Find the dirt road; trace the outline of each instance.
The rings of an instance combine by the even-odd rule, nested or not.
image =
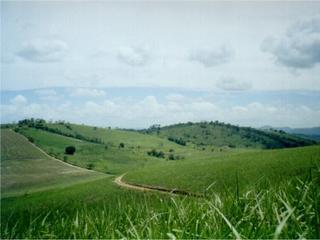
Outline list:
[[[123,174],[115,178],[114,182],[118,185],[125,188],[141,191],[149,191],[158,192],[175,195],[180,195],[198,197],[204,197],[204,195],[199,193],[195,193],[177,189],[170,189],[158,186],[145,185],[141,184],[132,184],[124,182],[122,179],[123,178],[125,174]]]

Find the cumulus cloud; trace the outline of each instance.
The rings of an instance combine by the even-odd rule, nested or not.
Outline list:
[[[270,37],[265,39],[260,47],[263,51],[271,53],[275,58],[276,62],[287,67],[295,68],[296,69],[311,68],[320,62],[320,16],[297,22],[290,27],[287,32],[283,36],[277,37]]]
[[[189,58],[190,61],[195,61],[201,64],[206,67],[211,67],[229,62],[233,59],[234,55],[234,51],[231,47],[226,45],[223,45],[218,48],[203,48],[194,50],[190,53]]]
[[[105,97],[106,95],[105,91],[103,90],[88,88],[76,88],[71,90],[71,96],[84,97],[94,97],[92,98],[101,97]]]
[[[22,105],[23,105],[27,104],[27,100],[24,96],[19,94],[20,95],[18,95],[9,101],[14,105],[19,105],[17,106]]]
[[[94,125],[120,127],[135,128],[147,127],[154,123],[158,123],[163,125],[189,121],[216,120],[247,126],[261,126],[265,125],[282,126],[310,126],[318,124],[316,120],[320,118],[320,108],[296,104],[270,104],[258,102],[252,102],[244,104],[236,104],[229,106],[224,105],[214,102],[214,100],[188,97],[189,101],[174,101],[170,98],[161,100],[152,95],[147,96],[142,99],[133,99],[128,102],[125,98],[105,99],[91,99],[80,103],[77,101],[64,103],[56,102],[36,102],[28,100],[22,95],[17,95],[5,103],[1,103],[1,111],[2,121],[16,121],[27,117],[42,118],[56,120],[64,120],[77,123],[84,123]]]
[[[241,91],[248,90],[252,87],[250,83],[246,82],[239,81],[235,79],[231,78],[223,78],[217,83],[217,87],[223,90],[228,91]]]
[[[37,39],[27,42],[25,42],[22,46],[16,53],[17,56],[23,59],[28,61],[40,63],[45,62],[57,62],[63,60],[67,53],[68,49],[68,45],[64,42],[60,40],[56,40],[52,39],[53,40],[45,39]]]
[[[150,58],[150,54],[147,48],[145,47],[122,47],[118,49],[117,57],[120,62],[131,66],[143,66],[147,64],[149,62]]]

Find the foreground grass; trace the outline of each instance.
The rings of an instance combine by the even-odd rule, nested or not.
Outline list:
[[[222,196],[217,193],[202,199],[186,197],[174,197],[152,193],[146,193],[134,192],[117,188],[109,179],[100,180],[59,190],[55,190],[27,195],[19,198],[10,198],[2,199],[1,214],[1,238],[134,238],[319,238],[319,219],[320,215],[319,208],[320,195],[319,188],[319,171],[303,179],[294,178],[275,188],[271,186],[266,190],[251,190],[239,195],[231,194]]]

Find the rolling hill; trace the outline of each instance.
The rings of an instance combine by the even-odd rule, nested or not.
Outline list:
[[[71,184],[97,179],[105,176],[105,175],[73,166],[52,158],[30,143],[27,139],[11,130],[3,129],[5,130],[1,130],[1,190],[2,196],[9,196],[37,191],[64,186],[73,185]]]
[[[184,145],[189,143],[201,146],[228,146],[232,148],[238,147],[243,148],[261,148],[268,149],[292,147],[305,146],[315,144],[315,141],[288,134],[282,131],[268,131],[260,130],[248,127],[240,127],[215,121],[215,122],[183,123],[162,127],[155,125],[147,129],[140,131],[144,133],[168,139]]]
[[[202,238],[276,238],[318,238],[319,234],[317,226],[320,214],[318,206],[320,196],[318,189],[320,151],[319,146],[311,146],[285,149],[267,150],[255,148],[245,148],[205,145],[198,146],[189,142],[184,145],[152,133],[148,134],[131,131],[101,128],[65,123],[44,123],[40,121],[32,121],[8,126],[19,133],[7,129],[1,130],[1,168],[6,178],[1,181],[9,184],[11,180],[17,181],[20,188],[13,184],[2,190],[1,203],[1,237],[7,239],[35,238],[39,239],[50,238],[66,239],[71,238],[87,239],[100,238],[112,239],[127,238],[148,238],[152,239],[177,238],[185,239]],[[130,190],[116,185],[113,181],[116,176],[101,174],[72,166],[47,156],[30,142],[32,142],[46,152],[68,163],[95,170],[119,175],[125,173],[124,180],[129,183],[164,187],[204,193],[204,197],[192,197]],[[97,174],[91,177],[85,175],[71,177],[76,169],[88,173]],[[73,156],[63,153],[68,145],[75,146],[76,151]],[[168,160],[170,155],[181,156],[173,161]],[[22,193],[30,193],[21,195],[9,195],[10,191]]]
[[[306,179],[311,172],[319,177],[320,155],[320,146],[310,146],[288,149],[266,150],[259,150],[252,152],[240,153],[236,155],[227,155],[200,161],[189,160],[182,162],[177,161],[167,164],[145,167],[135,171],[131,171],[123,177],[127,181],[136,184],[143,184],[156,186],[160,186],[173,189],[180,189],[188,191],[204,193],[210,189],[210,192],[221,193],[235,192],[237,187],[240,192],[245,192],[251,189],[263,189],[270,186],[276,187],[289,180],[297,178]]]
[[[49,154],[55,157],[75,165],[96,170],[102,172],[112,174],[119,174],[145,165],[156,164],[170,160],[174,160],[195,159],[199,160],[227,154],[235,154],[242,151],[248,151],[243,149],[222,148],[216,147],[207,148],[192,146],[182,146],[167,139],[161,138],[133,131],[95,127],[62,122],[56,123],[49,123],[41,122],[41,125],[38,120],[31,121],[23,121],[16,127],[12,126],[18,132],[33,140],[35,144],[43,149]],[[70,145],[76,147],[76,153],[70,156],[64,153],[65,147]]]

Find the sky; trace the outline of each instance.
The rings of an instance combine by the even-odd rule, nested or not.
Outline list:
[[[320,2],[280,2],[242,1],[238,2],[196,1],[192,2],[176,1],[157,2],[65,1],[1,1],[1,122],[11,122],[27,117],[38,117],[55,120],[63,120],[94,125],[131,128],[143,128],[155,123],[166,124],[190,121],[218,120],[241,125],[259,127],[266,125],[274,126],[309,127],[320,126]]]

